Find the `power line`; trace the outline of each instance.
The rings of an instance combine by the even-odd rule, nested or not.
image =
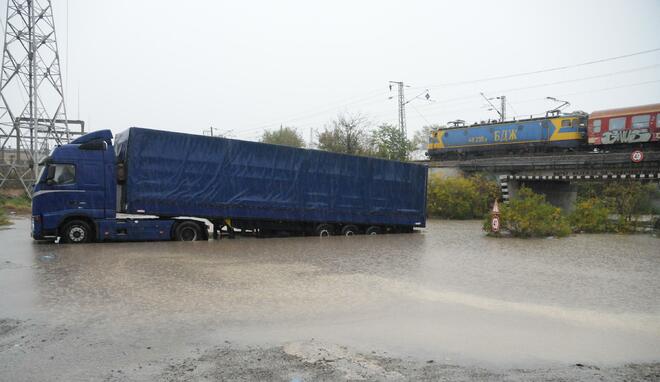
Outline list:
[[[656,83],[660,82],[660,78],[656,80],[652,80],[617,86],[603,88],[577,92],[560,94],[557,96],[564,97],[578,95],[590,94],[599,92],[619,89],[650,84]],[[523,103],[527,103],[536,101],[545,100],[547,97],[539,97],[541,98],[536,98],[517,101],[518,104]]]
[[[431,124],[417,108],[413,105],[411,105],[411,106],[416,113],[429,125],[431,125]]]
[[[634,83],[617,86],[595,89],[584,91],[558,94],[557,97],[563,97],[596,93],[606,91],[639,86],[651,84],[660,83],[660,79],[653,80]],[[447,109],[437,112],[429,114],[427,112],[426,117],[439,116],[449,113],[453,113],[465,111],[470,111],[474,110],[474,107],[464,108],[452,109]],[[519,100],[516,101],[517,104],[521,104],[539,101],[546,100],[546,97],[540,97],[538,98],[534,98]],[[520,114],[516,113],[515,117],[526,117],[530,114]],[[533,114],[534,115],[545,115],[545,113]],[[425,117],[425,121],[429,122]]]
[[[605,58],[569,65],[555,67],[532,71],[518,73],[477,79],[446,83],[427,86],[427,88],[432,88],[456,86],[475,83],[491,81],[512,78],[532,75],[581,67],[605,62],[617,60],[650,53],[660,51],[660,47],[657,48],[640,51],[628,54]]]
[[[439,84],[428,87],[410,87],[414,89],[445,87],[491,81],[525,76],[569,69],[622,59],[655,52],[660,51],[660,48],[655,48],[622,55],[593,60],[575,64],[505,75],[449,83]],[[313,112],[295,115],[291,117],[254,127],[240,130],[238,133],[247,133],[252,131],[259,130],[278,125],[283,122],[290,122],[308,119],[344,107],[360,104],[377,97],[386,92],[374,91],[367,96],[355,99],[354,101],[340,104]],[[583,81],[591,79],[601,78],[648,69],[659,66],[660,64],[657,64],[648,66],[576,79],[560,81],[529,86],[495,91],[488,91],[489,93],[500,92],[510,92],[574,82]],[[470,100],[476,97],[476,94],[467,96],[448,99],[439,101],[437,104],[448,103],[465,100]],[[378,100],[367,103],[381,102]],[[426,107],[434,107],[430,105]]]
[[[369,96],[366,96],[357,98],[353,97],[349,98],[353,102],[342,103],[316,111],[311,111],[308,113],[304,113],[293,115],[292,117],[282,118],[277,121],[245,129],[242,129],[238,132],[242,133],[259,130],[278,125],[285,122],[291,122],[309,118],[317,115],[322,114],[339,109],[343,107],[359,104],[376,97],[386,94],[386,91],[380,90],[365,93]]]
[[[603,78],[640,71],[651,69],[653,68],[660,67],[660,63],[619,71],[584,77],[567,80],[558,81],[515,88],[503,89],[491,91],[487,91],[490,93],[504,93],[545,87],[578,82],[601,78]],[[456,101],[469,100],[480,97],[476,95],[468,95],[470,96],[465,96],[441,100],[435,103],[440,104],[451,103]],[[429,105],[429,109],[435,105]]]

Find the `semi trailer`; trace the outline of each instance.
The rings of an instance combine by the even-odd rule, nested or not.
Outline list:
[[[111,130],[91,132],[56,148],[40,164],[42,168],[33,190],[31,235],[35,239],[81,243],[100,241],[208,240],[210,227],[215,234],[220,227],[262,234],[278,232],[321,236],[410,232],[426,223],[426,193],[427,169],[423,166],[409,163],[253,142],[132,127],[113,138]]]

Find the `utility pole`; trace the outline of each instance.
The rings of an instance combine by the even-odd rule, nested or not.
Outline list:
[[[0,155],[12,151],[16,154],[9,161],[5,160],[0,161],[0,188],[9,184],[8,180],[19,181],[29,196],[32,190],[30,186],[34,183],[39,172],[39,164],[53,146],[68,143],[73,136],[84,133],[84,122],[67,120],[63,83],[51,0],[8,0],[4,32],[2,67],[0,74]],[[11,147],[14,141],[17,147]]]
[[[389,86],[390,92],[392,89],[392,85],[397,85],[398,89],[398,101],[399,123],[399,128],[403,136],[407,137],[406,123],[406,119],[405,106],[409,103],[416,99],[423,97],[426,101],[431,102],[436,102],[431,99],[428,89],[427,89],[406,101],[404,93],[404,87],[410,87],[405,85],[402,81],[390,81]]]
[[[506,119],[506,96],[500,96],[495,98],[500,99],[501,103],[501,115],[502,121],[503,123]]]
[[[399,124],[399,128],[403,136],[407,136],[406,128],[405,105],[406,105],[404,91],[404,83],[401,81],[390,81],[390,92],[393,84],[397,85],[398,89],[398,104]]]
[[[482,97],[486,100],[491,107],[492,108],[488,110],[493,110],[497,112],[500,118],[499,119],[500,122],[504,122],[506,119],[506,96],[502,96],[494,97],[489,98],[484,95],[484,93],[480,93]],[[500,107],[499,109],[490,101],[492,100],[496,100],[494,99],[500,100]]]
[[[223,138],[226,138],[233,135],[233,130],[222,130],[211,126],[207,129],[202,131],[202,135],[207,136]]]
[[[205,130],[203,131],[203,135],[209,136],[213,137],[214,135],[214,130],[213,126],[210,126],[209,130]]]

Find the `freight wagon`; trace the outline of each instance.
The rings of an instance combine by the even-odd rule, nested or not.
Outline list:
[[[282,231],[323,236],[335,234],[350,235],[363,233],[410,232],[416,227],[425,227],[427,169],[421,165],[252,142],[138,128],[131,128],[116,137],[114,146],[110,130],[89,133],[55,149],[42,163],[43,169],[34,190],[32,212],[32,236],[36,240],[61,238],[65,242],[163,240],[201,240],[209,238],[205,221],[212,222],[214,232],[221,226],[260,233]]]

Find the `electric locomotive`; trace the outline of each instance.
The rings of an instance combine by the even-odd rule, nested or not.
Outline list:
[[[428,145],[428,155],[434,159],[463,158],[477,156],[516,154],[526,152],[559,151],[577,150],[584,144],[587,131],[587,114],[577,112],[571,114],[502,122],[476,124],[469,126],[459,126],[437,130],[433,132]]]

